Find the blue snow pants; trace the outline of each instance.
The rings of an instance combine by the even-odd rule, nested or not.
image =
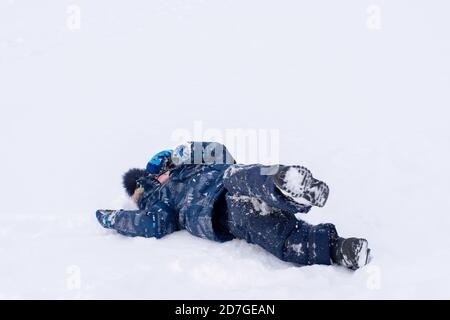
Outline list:
[[[225,172],[224,179],[224,185],[227,190],[226,198],[227,206],[227,214],[226,223],[230,232],[235,237],[260,246],[280,259],[286,261],[305,265],[318,264],[331,265],[331,243],[337,239],[338,235],[334,225],[328,224],[311,225],[296,218],[295,214],[300,212],[307,213],[310,208],[296,203],[285,197],[276,187],[273,180],[273,175],[264,175],[264,169],[268,169],[268,166],[256,165],[234,165]]]

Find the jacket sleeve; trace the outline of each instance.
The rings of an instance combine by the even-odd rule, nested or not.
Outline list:
[[[177,165],[194,164],[236,164],[235,160],[223,144],[215,142],[188,142],[178,146],[173,150],[168,150],[162,151],[153,156],[146,166],[146,171],[152,175],[160,175],[169,170],[174,169]]]
[[[131,237],[136,237],[136,236],[148,238],[154,237],[159,239],[175,231],[179,230],[174,212],[169,207],[163,208],[154,207],[149,210],[121,210],[117,212],[114,218],[114,222],[111,227],[111,228],[116,230],[120,234]]]

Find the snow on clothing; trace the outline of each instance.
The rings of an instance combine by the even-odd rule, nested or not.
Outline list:
[[[331,265],[331,243],[337,239],[338,235],[334,225],[328,224],[311,225],[296,218],[295,213],[301,212],[308,213],[311,207],[300,205],[291,201],[279,192],[273,181],[273,175],[264,175],[260,173],[268,170],[269,166],[255,165],[237,165],[230,167],[225,173],[224,182],[228,212],[227,226],[235,238],[245,239],[247,242],[257,244],[282,260],[305,265],[316,264]]]
[[[262,175],[261,170],[270,168],[262,165],[236,165],[220,163],[210,164],[180,164],[171,171],[169,181],[161,186],[151,175],[140,182],[146,191],[139,204],[139,210],[114,212],[112,227],[123,235],[161,238],[166,235],[178,230],[185,229],[195,236],[220,242],[238,238],[259,245],[282,260],[302,264],[331,264],[330,246],[337,236],[337,232],[332,224],[321,224],[316,226],[297,220],[294,214],[298,212],[308,212],[310,208],[291,201],[280,193],[274,185],[272,175]]]

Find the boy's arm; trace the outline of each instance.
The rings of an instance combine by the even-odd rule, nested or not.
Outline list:
[[[188,142],[185,144],[179,146],[173,151],[172,156],[172,160],[175,165],[186,164],[235,164],[236,162],[225,146],[223,144],[216,142],[197,142]]]
[[[147,165],[146,170],[149,174],[158,176],[174,168],[179,165],[186,164],[235,164],[236,162],[224,145],[216,142],[189,142],[178,146],[173,150],[167,150],[160,152],[151,158]]]
[[[97,210],[96,215],[98,220],[101,225],[106,228],[115,230],[119,233],[126,236],[133,237],[139,236],[148,238],[152,237],[161,238],[179,229],[172,210],[168,208],[160,208],[156,210]]]

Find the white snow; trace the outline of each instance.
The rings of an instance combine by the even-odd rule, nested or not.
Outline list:
[[[304,253],[302,246],[302,245],[300,242],[299,244],[295,244],[291,245],[292,249],[298,254],[296,255],[300,255]]]
[[[264,216],[268,215],[272,213],[272,210],[269,205],[265,202],[256,198],[247,196],[233,196],[232,198],[238,201],[250,202],[251,203],[253,208],[250,213],[254,212],[255,211],[259,213],[260,215]]]
[[[265,216],[271,214],[272,210],[267,204],[266,202],[253,198],[251,198],[251,202],[256,211],[259,212],[260,215]]]
[[[368,243],[364,242],[360,251],[359,259],[358,260],[358,266],[364,266],[368,260],[368,254],[367,256],[368,250]],[[370,254],[369,252],[369,256],[370,258]]]
[[[0,1],[0,198],[0,298],[214,298],[277,298],[299,299],[322,298],[450,298],[449,180],[450,146],[450,59],[448,1],[285,1],[223,1],[193,0],[141,1],[131,4],[107,1]],[[121,174],[131,167],[143,167],[152,155],[173,146],[183,132],[192,134],[184,140],[198,140],[192,127],[200,120],[205,141],[229,129],[279,129],[280,144],[277,149],[282,164],[301,164],[330,186],[330,197],[326,206],[299,217],[313,223],[334,222],[341,235],[367,237],[374,258],[367,267],[353,273],[343,268],[320,266],[297,267],[274,258],[262,249],[237,240],[221,244],[195,238],[182,230],[163,239],[126,238],[99,227],[94,216],[97,208],[132,208],[121,187]],[[368,17],[367,7],[374,4],[380,6],[381,18]],[[252,149],[245,147],[233,152],[237,160],[247,163],[244,155]],[[79,25],[73,5],[80,10]]]

